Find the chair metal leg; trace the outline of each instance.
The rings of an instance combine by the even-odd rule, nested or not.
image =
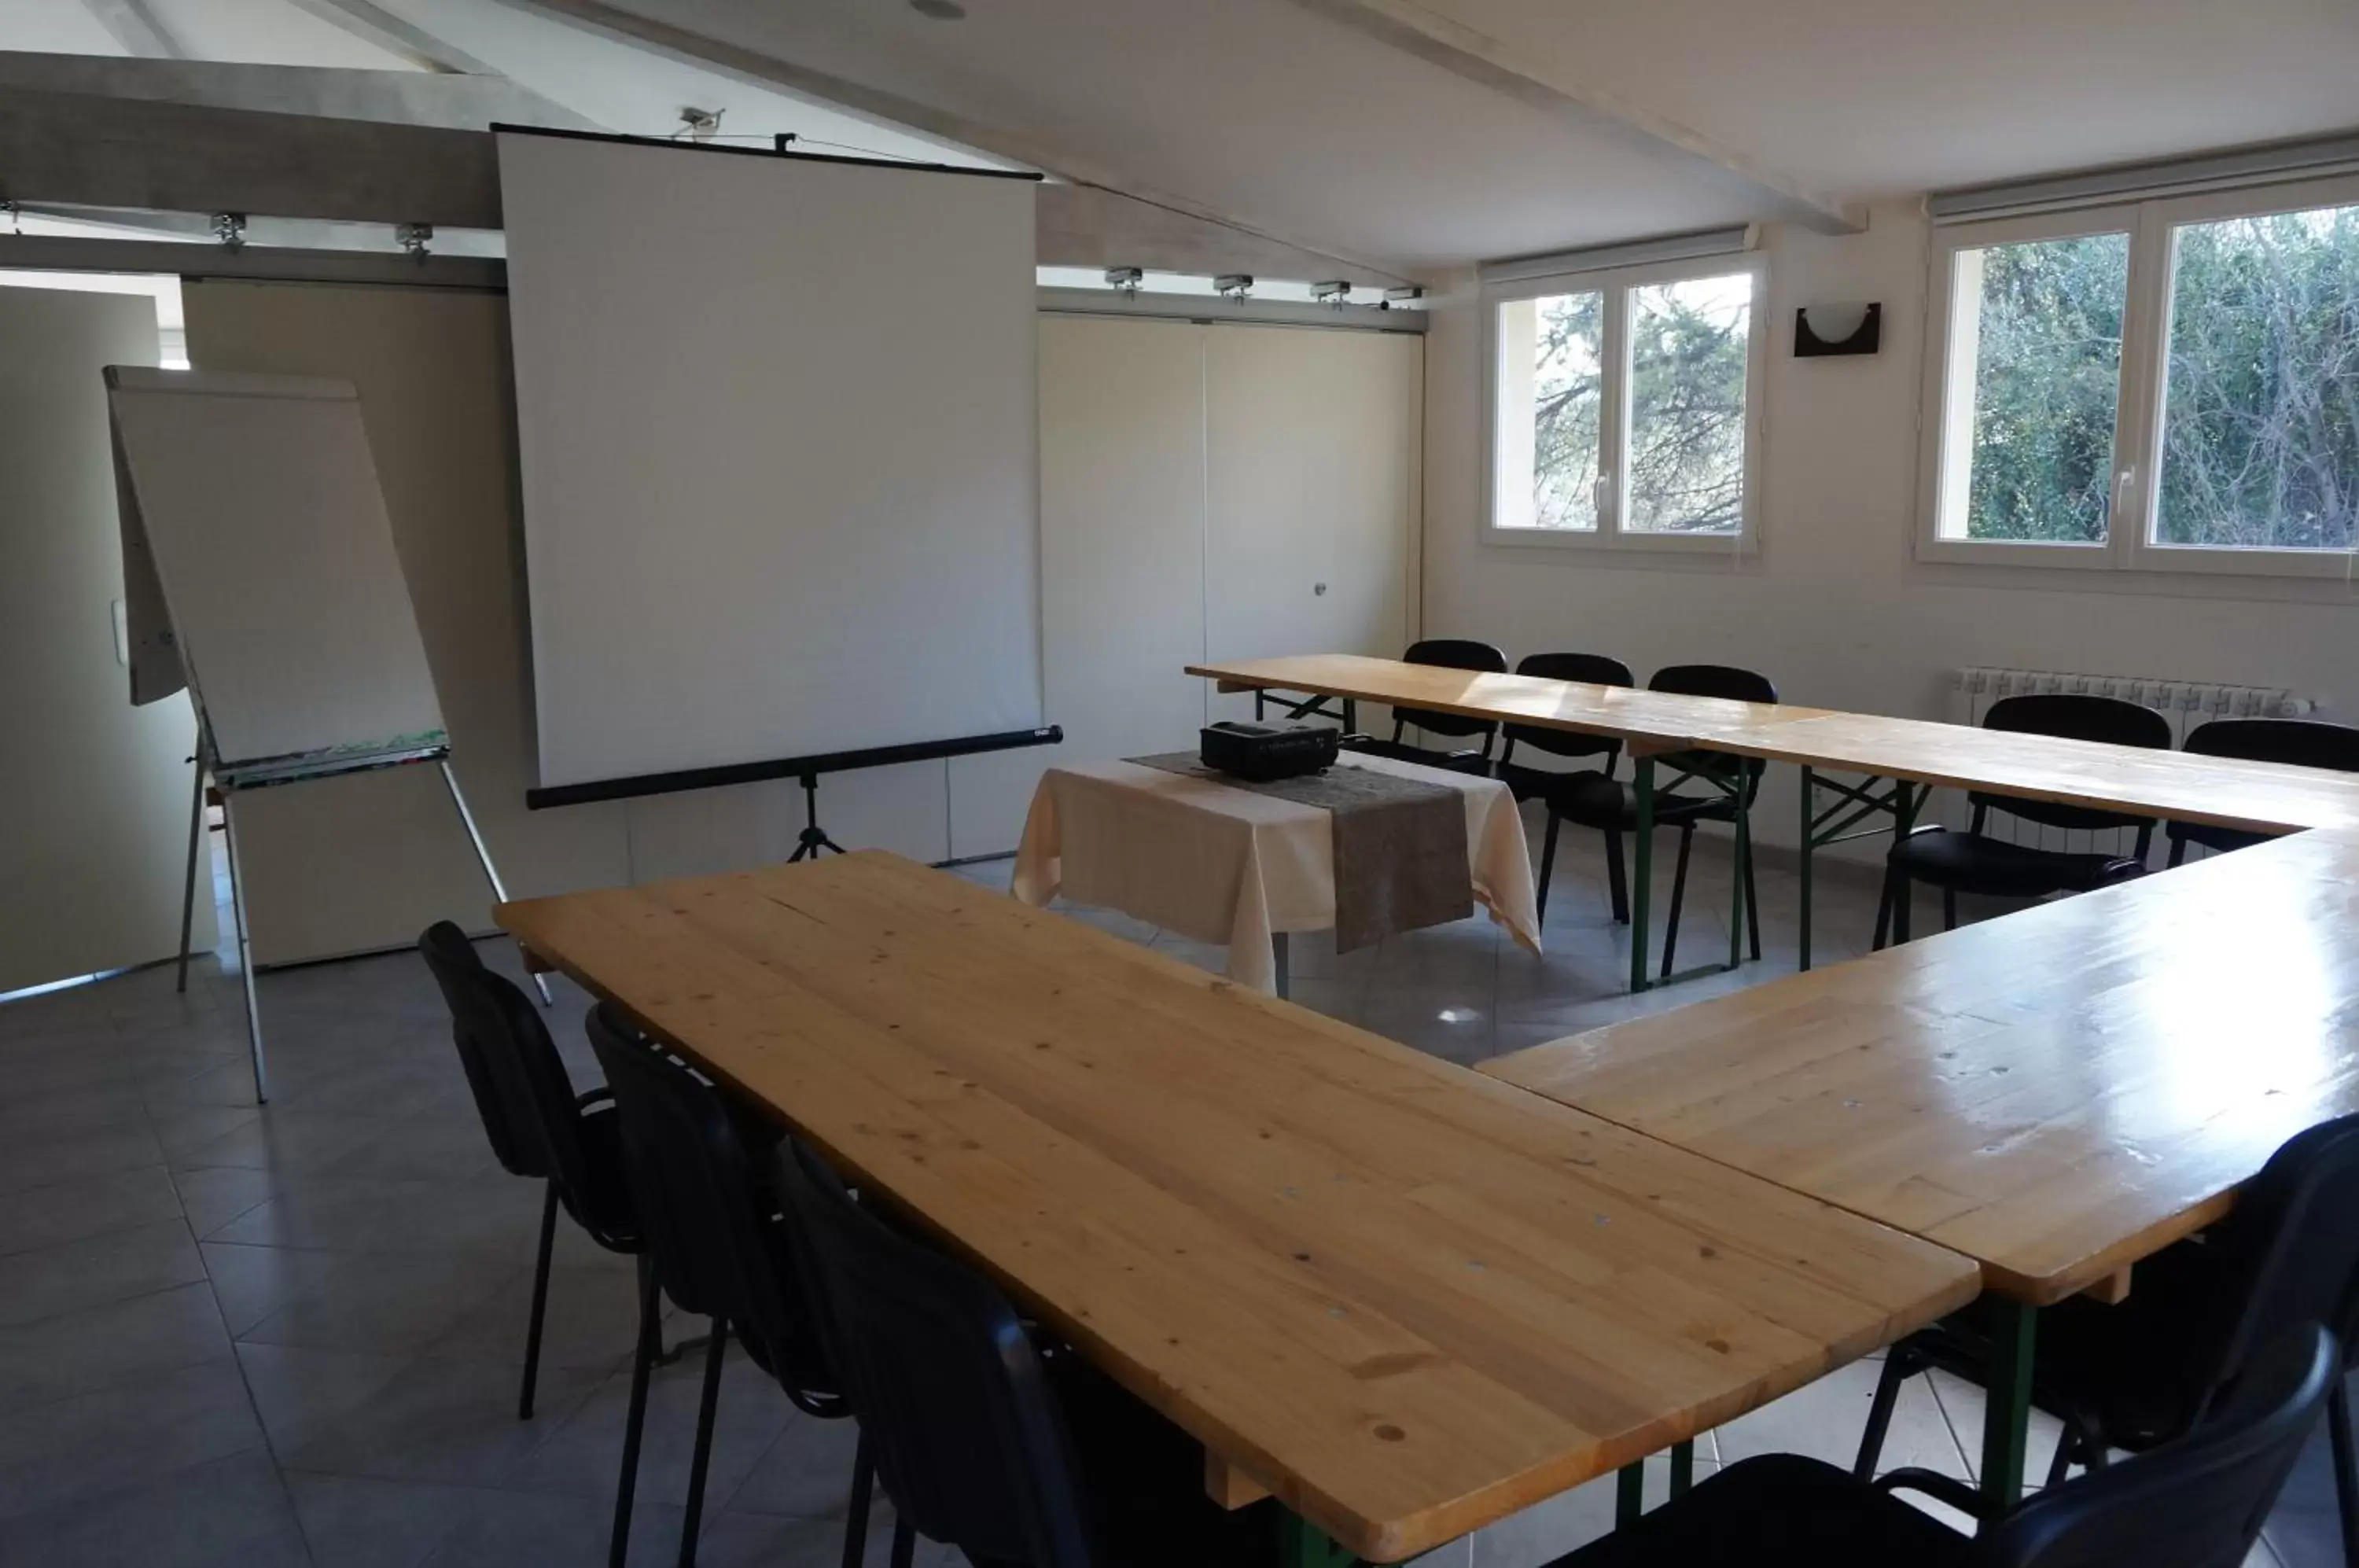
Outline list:
[[[559,1197],[553,1180],[545,1183],[547,1189],[539,1233],[517,1419],[529,1420],[533,1416],[538,1368],[541,1349],[546,1304],[551,1264]]]
[[[1617,923],[1628,924],[1630,920],[1628,879],[1622,834],[1618,832],[1607,832],[1604,835],[1612,918]]]
[[[1944,931],[1954,931],[1958,923],[1958,908],[1955,889],[1944,888],[1942,893],[1944,925]]]
[[[1682,909],[1684,887],[1689,866],[1693,832],[1692,823],[1682,822],[1671,898],[1668,913],[1665,942],[1659,973],[1661,978],[1668,979],[1671,975]]]
[[[1873,1481],[1902,1385],[1919,1370],[1914,1358],[1897,1346],[1888,1351],[1882,1367],[1854,1466],[1854,1478],[1864,1483]]]
[[[1881,951],[1888,945],[1888,936],[1894,902],[1895,875],[1888,867],[1884,880],[1872,939],[1871,951]]]
[[[728,1334],[728,1321],[719,1316],[712,1318],[702,1382],[701,1400],[679,1556],[679,1568],[694,1568],[714,1423]]]
[[[1552,811],[1548,813],[1537,893],[1537,920],[1543,930],[1553,866],[1558,846],[1560,820]]]
[[[842,1568],[863,1568],[874,1486],[874,1463],[868,1438],[864,1429],[857,1439],[852,1487],[847,1511]]]
[[[2354,1445],[2346,1378],[2338,1374],[2330,1393],[2328,1421],[2332,1442],[2340,1522],[2346,1568],[2359,1568],[2359,1458],[2354,1458]]]
[[[915,1535],[914,1528],[905,1515],[897,1515],[890,1560],[890,1568],[910,1568],[914,1553]]]
[[[1912,939],[1914,880],[1905,871],[1895,876],[1891,888],[1891,920],[1892,941],[1894,945],[1905,944]]]
[[[638,1258],[640,1321],[614,1519],[611,1530],[608,1560],[610,1568],[625,1568],[645,1419],[649,1375],[653,1356],[655,1328],[659,1310],[658,1289],[651,1258],[644,1253]]]
[[[2051,1489],[2061,1485],[2068,1475],[2082,1442],[2081,1434],[2074,1424],[2068,1422],[2060,1429],[2047,1475],[2045,1486]]]

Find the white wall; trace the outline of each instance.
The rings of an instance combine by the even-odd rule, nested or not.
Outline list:
[[[1945,717],[1948,673],[1975,663],[2283,685],[2332,704],[2321,716],[2359,723],[2359,590],[2346,583],[2148,576],[1918,563],[1912,558],[1928,227],[1911,204],[1876,207],[1865,234],[1834,238],[1773,225],[1766,235],[1772,326],[1767,377],[1762,550],[1745,563],[1484,544],[1478,533],[1483,453],[1480,310],[1469,276],[1439,291],[1427,350],[1426,635],[1483,637],[1516,656],[1549,649],[1595,651],[1623,658],[1644,678],[1658,665],[1690,660],[1744,664],[1770,675],[1786,699],[1805,704],[1937,719]],[[1800,304],[1855,299],[1883,301],[1883,353],[1872,358],[1792,359],[1793,314]],[[1755,830],[1770,843],[1796,842],[1792,769],[1776,769]]]
[[[135,709],[118,649],[114,607],[124,593],[106,400],[99,371],[107,364],[154,365],[158,352],[157,309],[149,296],[0,288],[0,775],[9,781],[0,846],[0,992],[165,958],[178,951],[192,788],[193,715],[184,694]],[[201,863],[194,942],[201,952],[214,941],[209,862]]]

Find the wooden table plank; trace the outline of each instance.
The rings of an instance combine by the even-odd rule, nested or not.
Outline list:
[[[2092,1286],[2223,1214],[2235,1189],[2292,1133],[2359,1106],[2359,833],[2318,831],[2214,858],[2117,887],[2050,903],[1845,964],[1533,1048],[1485,1064],[1483,1072],[1975,1258],[1993,1290],[2042,1305]]]
[[[2029,797],[2257,832],[2359,825],[2359,779],[2340,772],[1983,729],[1949,724],[1448,670],[1359,656],[1308,655],[1186,667],[1188,672],[1235,686],[1299,691],[1433,709],[1468,716],[1623,737],[1639,750],[1692,746],[1828,769]]]
[[[1969,1260],[1832,1208],[893,856],[865,853],[797,866],[506,904],[498,918],[526,945],[755,1098],[964,1252],[1130,1388],[1203,1442],[1234,1479],[1263,1486],[1362,1556],[1406,1558],[1755,1407],[1955,1307],[1976,1289]]]

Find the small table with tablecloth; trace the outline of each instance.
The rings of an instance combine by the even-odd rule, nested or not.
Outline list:
[[[1055,767],[1045,773],[1030,806],[1011,889],[1027,903],[1043,906],[1060,892],[1075,903],[1111,908],[1201,942],[1227,944],[1229,977],[1265,991],[1277,990],[1285,978],[1277,953],[1288,932],[1330,930],[1338,923],[1334,817],[1320,806],[1136,759]],[[1455,790],[1463,805],[1469,895],[1522,945],[1537,953],[1540,943],[1529,855],[1521,821],[1507,788],[1495,779],[1349,752],[1336,765]]]

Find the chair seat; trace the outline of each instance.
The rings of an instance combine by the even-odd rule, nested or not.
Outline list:
[[[1797,1455],[1775,1454],[1741,1461],[1701,1481],[1687,1495],[1645,1515],[1636,1523],[1556,1560],[1550,1568],[1945,1568],[1966,1562],[1973,1542],[1919,1509],[1824,1463]]]
[[[2137,1263],[2129,1296],[2114,1306],[2075,1296],[2041,1312],[2034,1345],[2034,1403],[2061,1419],[2084,1421],[2107,1447],[2140,1453],[2182,1435],[2192,1423],[2213,1369],[2207,1363],[2236,1307],[2233,1283],[2220,1279],[2210,1251],[2201,1242],[2183,1242]],[[1984,1316],[1976,1305],[1908,1338],[1898,1347],[1958,1377],[1987,1385],[1991,1353]]]
[[[582,1179],[561,1194],[567,1212],[601,1246],[616,1252],[636,1253],[641,1245],[633,1203],[626,1184],[619,1120],[611,1101],[582,1112],[578,1133],[584,1168]]]
[[[2195,844],[2216,852],[2225,852],[2254,846],[2269,842],[2277,835],[2249,832],[2205,824],[2173,821],[2167,825],[2167,834],[2171,841]]]
[[[1636,798],[1634,785],[1593,771],[1552,776],[1541,796],[1552,813],[1584,827],[1608,832],[1635,832],[1636,827]],[[1734,801],[1726,797],[1703,797],[1658,790],[1654,800],[1654,822],[1659,826],[1702,821],[1729,821],[1734,819]]]
[[[1932,827],[1904,838],[1889,854],[1890,866],[1916,880],[1951,891],[1995,897],[2035,898],[2060,892],[2088,891],[2143,873],[2138,861],[2103,854],[2072,854],[2022,845],[1980,834]]]

